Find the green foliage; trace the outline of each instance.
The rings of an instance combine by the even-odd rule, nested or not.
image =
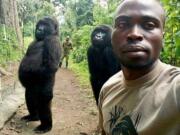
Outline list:
[[[107,0],[107,6],[102,6],[99,2],[99,1],[94,4],[93,14],[94,18],[94,25],[103,24],[107,24],[111,25],[113,24],[112,20],[113,22],[114,13],[117,6],[120,1],[121,0]]]
[[[36,14],[37,16],[37,20],[38,20],[44,17],[45,16],[54,16],[52,15],[56,12],[55,11],[53,4],[46,1],[44,1],[41,6],[41,8],[37,10]]]
[[[67,30],[72,32],[75,28],[76,30],[76,17],[75,4],[71,2],[68,2],[65,8],[66,9],[64,14],[65,22],[62,26],[63,27],[64,26],[68,29],[70,30]]]
[[[13,28],[7,27],[3,27],[5,26],[0,25],[0,64],[5,64],[9,61],[16,61],[20,59],[21,55],[21,49],[18,48],[18,44],[17,37]]]
[[[120,2],[122,0],[107,0],[108,5],[108,9],[109,13],[114,13],[116,8],[117,8],[117,6]]]
[[[165,31],[164,44],[164,48],[161,54],[161,58],[164,62],[169,63],[171,64],[180,66],[180,22],[179,24],[180,20],[180,1],[176,0],[162,0],[163,3],[166,10],[166,17],[167,15],[166,22]]]
[[[76,4],[75,2],[76,16],[77,14],[76,19],[76,26],[79,27],[85,25],[92,25],[93,23],[93,1],[91,0],[82,0],[78,1]]]
[[[23,0],[18,0],[18,11],[21,24],[22,26],[23,24],[23,29],[22,29],[24,37],[25,36],[32,36],[34,32],[34,28],[37,22],[37,21],[45,16],[54,16],[55,14],[55,10],[53,4],[50,2],[42,0],[36,1],[38,0],[29,0],[31,1]]]
[[[112,14],[107,11],[109,10],[103,7],[98,4],[95,4],[94,7],[93,13],[94,21],[94,25],[103,24],[110,24],[111,25],[112,24],[113,16]]]
[[[87,57],[86,59],[87,55],[86,57],[87,51],[88,46],[89,48],[90,42],[90,35],[93,28],[92,26],[86,25],[82,27],[80,27],[82,28],[74,32],[72,37],[73,45],[73,51],[72,55],[73,55],[74,62],[79,63],[83,61],[86,61]]]
[[[25,37],[33,37],[34,35],[34,28],[35,30],[34,26],[35,27],[33,23],[32,22],[28,22],[24,27],[22,30],[24,38]]]
[[[18,3],[18,12],[20,20],[24,22],[24,24],[28,23],[29,22],[35,22],[33,21],[37,18],[36,15],[37,10],[41,8],[42,2],[43,1],[29,0],[31,1],[23,0],[19,0],[17,1]]]
[[[70,61],[70,65],[69,63],[70,67],[70,70],[71,68],[73,72],[74,70],[74,72],[77,76],[79,80],[81,86],[85,87],[90,86],[89,77],[89,73],[88,68],[86,63],[82,62],[78,63],[78,64],[73,62],[71,58]]]
[[[53,0],[56,1],[62,4],[63,5],[65,5],[67,0]]]
[[[65,21],[65,26],[68,26],[69,29],[71,29],[71,31],[78,29],[83,26],[86,25],[92,25],[93,23],[93,1],[91,0],[67,0],[65,5],[63,6],[65,6],[64,10],[65,9],[64,13]],[[64,4],[64,2],[62,3]]]
[[[38,0],[29,0],[31,1],[23,0],[18,0],[18,11],[20,20],[21,20],[26,24],[30,22],[37,22],[37,20],[38,20],[45,16],[52,16],[55,12],[53,4],[47,1],[42,0],[36,1]]]
[[[61,26],[60,31],[61,32],[60,36],[60,40],[63,41],[63,39],[66,39],[64,38],[68,36],[71,35],[72,31],[72,30],[71,28],[70,30],[67,24],[65,24]]]
[[[24,45],[23,52],[25,53],[30,44],[34,39],[31,37],[24,37]]]

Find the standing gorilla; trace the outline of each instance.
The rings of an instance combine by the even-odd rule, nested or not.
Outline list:
[[[40,120],[42,124],[38,126],[35,130],[35,132],[40,133],[46,132],[52,129],[52,124],[51,101],[53,97],[53,88],[55,80],[55,74],[57,70],[58,70],[61,52],[59,38],[58,26],[58,22],[56,20],[49,17],[45,17],[38,22],[36,26],[35,35],[35,39],[30,45],[25,55],[20,64],[19,71],[19,79],[22,84],[26,89],[25,94],[26,103],[28,111],[29,111],[29,115],[23,117],[22,119],[26,120],[27,121],[33,121]]]
[[[99,93],[104,83],[113,75],[121,69],[120,64],[117,59],[113,52],[111,42],[111,37],[112,29],[110,26],[104,25],[99,25],[101,26],[97,26],[93,31],[91,35],[91,44],[92,44],[88,49],[87,55],[88,57],[88,63],[90,75],[90,80],[93,91],[94,96],[96,101],[96,104],[98,104]]]

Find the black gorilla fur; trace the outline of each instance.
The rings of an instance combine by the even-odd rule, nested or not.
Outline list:
[[[118,72],[121,68],[120,64],[117,59],[112,49],[111,41],[111,37],[112,29],[110,26],[106,25],[100,25],[96,27],[95,28],[91,34],[91,44],[92,44],[88,49],[87,54],[88,60],[88,64],[90,75],[90,80],[93,92],[96,102],[97,105],[98,103],[99,94],[101,89],[101,88],[106,81],[113,75]]]
[[[59,38],[59,28],[58,23],[54,18],[46,17],[40,20],[39,20],[36,26],[35,35],[35,39],[30,45],[28,48],[26,53],[20,64],[19,71],[19,79],[22,84],[26,89],[25,94],[26,103],[28,111],[29,111],[29,115],[23,117],[22,119],[29,121],[34,121],[39,120],[41,121],[41,125],[40,125],[34,130],[37,132],[46,132],[52,129],[52,125],[51,102],[51,101],[53,97],[53,88],[55,80],[55,74],[58,69],[58,65],[60,60],[61,52]]]

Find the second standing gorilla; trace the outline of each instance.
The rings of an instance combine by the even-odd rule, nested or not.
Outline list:
[[[90,75],[90,80],[93,92],[96,102],[97,105],[98,103],[99,93],[104,83],[113,75],[121,69],[120,62],[119,63],[112,49],[111,41],[111,37],[112,29],[110,26],[106,25],[100,25],[96,27],[95,28],[91,34],[91,45],[88,49],[87,54],[88,60],[88,64]]]
[[[28,121],[32,121],[39,120],[41,121],[41,125],[40,125],[34,130],[37,132],[46,132],[52,129],[52,122],[51,103],[53,96],[53,88],[55,80],[55,74],[58,69],[61,53],[59,38],[59,30],[58,23],[56,20],[49,17],[45,17],[38,22],[36,26],[35,35],[35,39],[30,45],[28,48],[26,53],[20,64],[19,71],[19,79],[22,84],[26,89],[25,94],[26,103],[29,113],[30,114],[21,118]]]

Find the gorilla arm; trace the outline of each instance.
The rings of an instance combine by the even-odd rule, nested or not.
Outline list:
[[[121,70],[121,66],[120,63],[114,53],[111,46],[107,46],[104,50],[103,54],[104,56],[104,62],[106,63],[103,63],[107,66],[105,66],[107,73],[109,73],[108,77],[109,76],[112,76],[113,75],[119,71]]]
[[[101,70],[99,67],[100,67],[99,64],[102,63],[98,60],[99,58],[98,54],[98,50],[96,49],[91,45],[88,49],[87,54],[88,63],[89,71],[92,76],[94,76],[98,73],[97,72]]]
[[[60,47],[60,43],[58,37],[56,36],[49,36],[47,37],[46,37],[44,41],[43,52],[43,59],[42,66],[43,66],[46,73],[55,73],[57,70],[59,66],[59,63],[61,55],[61,51],[62,51]]]

